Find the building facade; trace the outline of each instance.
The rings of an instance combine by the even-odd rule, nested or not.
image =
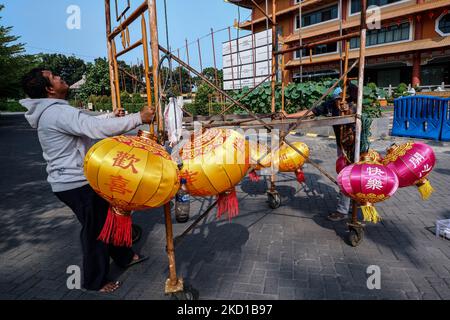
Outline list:
[[[373,26],[368,24],[365,82],[375,82],[379,87],[396,86],[400,83],[424,86],[450,84],[450,0],[368,0],[368,6],[377,6],[376,13],[380,16],[378,28],[369,29]],[[276,0],[277,33],[280,39],[279,48],[288,48],[325,39],[358,31],[360,22],[360,0]],[[285,54],[286,81],[315,80],[327,77],[337,77],[342,69],[342,52],[345,44],[343,43],[320,45],[309,51],[299,51]],[[252,10],[251,20],[239,23],[240,27],[255,33],[267,29],[267,18],[250,0],[227,0]],[[359,38],[352,38],[350,42],[350,63],[359,56]],[[267,9],[270,17],[272,16],[272,0],[255,0],[261,9]],[[349,76],[356,76],[358,70],[354,70]]]

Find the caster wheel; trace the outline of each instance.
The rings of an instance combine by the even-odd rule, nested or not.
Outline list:
[[[133,244],[138,242],[140,240],[142,233],[142,228],[139,226],[135,224],[132,224],[132,240]]]
[[[191,301],[198,300],[199,296],[198,292],[194,288],[187,286],[185,286],[184,291],[179,292],[172,294],[171,298],[172,300],[185,301]]]
[[[272,209],[276,209],[276,208],[280,207],[281,203],[281,198],[279,194],[277,193],[268,193],[268,199],[269,205]]]
[[[350,244],[354,247],[356,247],[362,242],[364,234],[364,232],[363,228],[358,228],[350,227],[349,232],[349,240]]]

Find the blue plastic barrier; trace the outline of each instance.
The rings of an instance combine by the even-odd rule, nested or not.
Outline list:
[[[447,99],[429,96],[412,96],[399,98],[394,101],[394,116],[392,134],[394,136],[399,136],[438,140],[441,136],[443,116],[444,114],[444,105]]]
[[[441,140],[446,141],[450,141],[450,99],[445,99],[444,104],[444,108],[442,125],[441,136]]]

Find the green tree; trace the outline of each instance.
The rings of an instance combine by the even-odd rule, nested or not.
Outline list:
[[[80,80],[86,71],[86,66],[85,62],[81,59],[77,58],[73,56],[66,56],[62,54],[42,54],[42,53],[38,55],[39,62],[39,67],[51,70],[51,71],[60,76],[66,81],[69,86],[75,83]]]
[[[191,92],[191,88],[190,88],[192,80],[192,78],[189,74],[189,73],[186,69],[179,66],[174,69],[173,74],[173,79],[176,86],[180,87],[180,70],[181,72],[181,80],[182,92],[185,93],[189,93]]]
[[[195,98],[195,111],[196,115],[208,115],[209,107],[209,98],[214,92],[215,91],[206,84],[203,83],[198,86]]]
[[[0,26],[0,100],[3,100],[7,98],[17,98],[23,96],[20,81],[22,76],[28,71],[36,65],[36,61],[33,55],[24,55],[24,44],[16,42],[21,37],[15,36],[10,34],[12,27]],[[0,11],[4,9],[4,5],[0,5]]]
[[[81,86],[79,94],[80,98],[86,101],[90,95],[110,95],[111,91],[110,84],[109,71],[109,67],[108,62],[106,58],[98,58],[92,63],[88,63],[87,66],[86,76],[86,80],[85,84]]]
[[[203,75],[209,80],[214,83],[215,83],[215,71],[216,69],[213,67],[208,67],[203,69],[202,74]],[[219,87],[223,88],[223,70],[221,70],[217,69],[217,75],[218,81],[219,83]],[[199,77],[193,77],[193,83],[197,86],[198,86],[204,81]]]

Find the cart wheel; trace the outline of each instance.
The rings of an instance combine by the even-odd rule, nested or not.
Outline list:
[[[199,296],[198,291],[193,288],[189,286],[185,286],[184,291],[179,292],[172,294],[171,298],[172,300],[187,301],[191,301],[198,300]]]
[[[362,242],[364,234],[364,230],[361,226],[361,228],[350,227],[349,230],[349,240],[350,244],[354,247],[356,247]]]
[[[138,242],[140,240],[142,233],[142,228],[139,226],[135,224],[132,224],[132,240],[133,244]]]
[[[276,208],[280,207],[281,203],[281,198],[278,192],[271,192],[269,193],[268,194],[268,199],[269,205],[272,209],[276,209]]]

